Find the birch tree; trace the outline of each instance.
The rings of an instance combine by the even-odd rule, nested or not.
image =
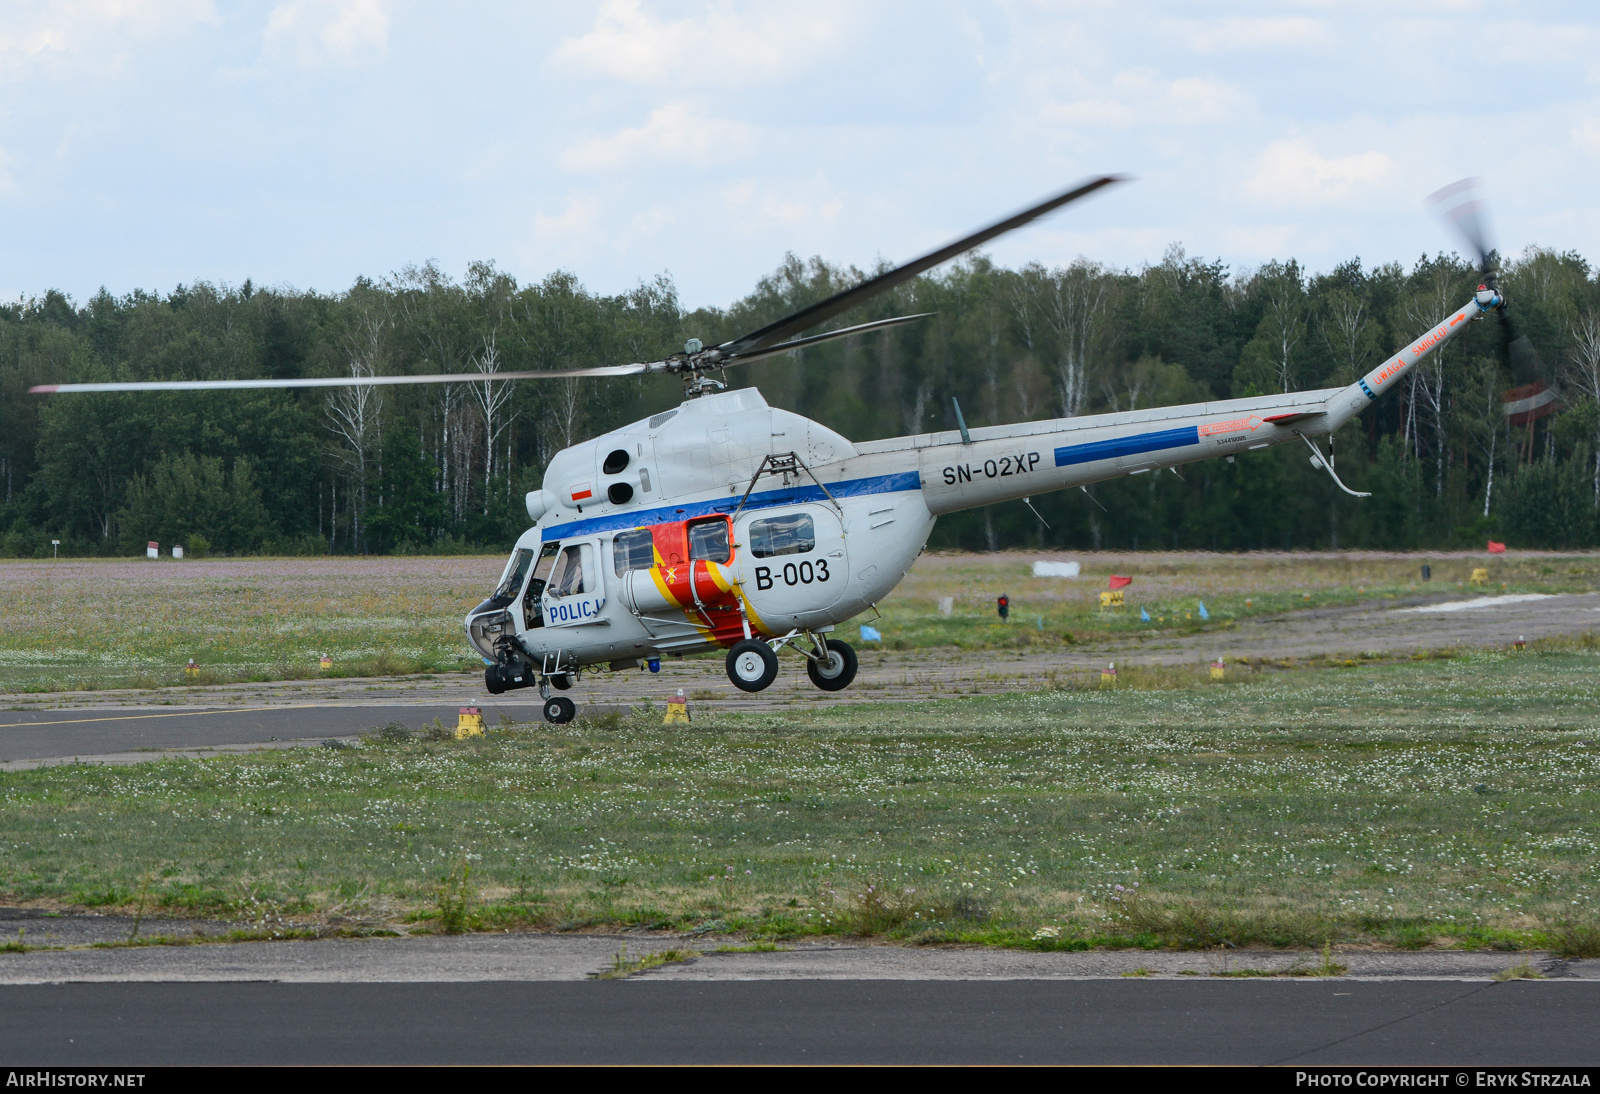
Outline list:
[[[1285,265],[1269,264],[1266,274],[1266,302],[1261,334],[1266,336],[1271,354],[1278,390],[1287,393],[1292,389],[1292,363],[1307,330],[1305,292],[1298,264],[1292,261]]]
[[[1077,416],[1084,407],[1091,354],[1097,348],[1108,300],[1110,278],[1103,267],[1082,258],[1065,267],[1049,271],[1037,264],[1028,265],[1019,274],[1013,293],[1013,309],[1031,345],[1035,328],[1040,327],[1050,335],[1054,350],[1054,380],[1063,418]]]
[[[484,433],[483,480],[484,484],[483,513],[488,514],[490,485],[496,470],[494,455],[497,442],[503,433],[520,415],[520,411],[509,414],[501,413],[513,397],[511,383],[484,378],[468,385],[477,403],[483,419]],[[482,352],[472,357],[472,363],[480,374],[488,377],[500,371],[500,357],[496,342],[496,332],[492,331],[485,338]]]
[[[1575,316],[1569,323],[1569,335],[1572,341],[1566,374],[1567,382],[1600,408],[1600,311],[1590,309]],[[1594,506],[1600,510],[1600,416],[1597,416],[1594,436],[1593,471]]]
[[[1449,347],[1438,347],[1412,369],[1411,391],[1413,396],[1413,410],[1419,401],[1431,419],[1435,465],[1435,494],[1442,497],[1448,434],[1447,419],[1448,405],[1446,361],[1454,358],[1446,355]],[[1423,284],[1405,297],[1403,308],[1408,328],[1420,332],[1434,325],[1450,312],[1455,296],[1455,270],[1442,261],[1434,264],[1425,276]]]
[[[371,464],[379,442],[383,401],[382,389],[367,384],[330,389],[324,408],[327,426],[342,442],[336,451],[350,478],[353,491],[351,541],[356,550],[365,550],[364,524]],[[348,371],[353,378],[374,376],[382,347],[382,332],[388,322],[369,311],[364,311],[359,317],[359,328],[348,340]]]
[[[1323,338],[1336,363],[1335,381],[1342,384],[1351,383],[1366,372],[1378,345],[1376,327],[1368,315],[1366,303],[1358,295],[1343,289],[1336,289],[1329,292],[1324,299]]]

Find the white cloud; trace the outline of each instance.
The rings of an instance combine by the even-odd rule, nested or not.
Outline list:
[[[1309,140],[1296,138],[1276,141],[1268,145],[1257,157],[1255,174],[1247,184],[1247,191],[1256,197],[1283,204],[1320,204],[1339,201],[1356,188],[1377,183],[1389,176],[1395,166],[1390,157],[1376,150],[1332,159],[1326,158],[1314,150]]]
[[[8,3],[0,7],[0,77],[22,78],[39,66],[59,72],[66,69],[103,68],[120,52],[135,44],[145,45],[198,26],[215,26],[219,21],[212,0],[50,0],[40,3]]]
[[[768,82],[785,78],[819,55],[839,36],[846,8],[826,0],[803,4],[769,3],[734,10],[730,5],[714,5],[701,17],[664,21],[644,9],[639,0],[607,0],[590,33],[561,42],[554,58],[572,68],[601,72],[629,83],[671,82],[726,85],[730,77]]]
[[[600,202],[593,195],[575,194],[567,197],[565,211],[554,215],[541,212],[535,215],[534,233],[540,244],[558,247],[592,241],[600,233],[599,222],[601,210]]]
[[[1047,106],[1041,113],[1046,120],[1079,129],[1125,130],[1138,127],[1187,126],[1225,122],[1253,109],[1251,98],[1231,84],[1205,76],[1168,79],[1149,69],[1131,69],[1116,73],[1102,95]]]
[[[1201,21],[1184,21],[1173,23],[1190,48],[1199,53],[1257,50],[1273,50],[1314,45],[1330,41],[1330,30],[1323,20],[1307,17],[1226,17],[1220,19]]]
[[[561,153],[557,162],[563,169],[575,172],[615,171],[627,167],[656,165],[663,170],[684,166],[700,167],[742,158],[752,150],[758,132],[754,127],[728,120],[708,117],[686,102],[669,103],[653,111],[644,125],[580,142]]]
[[[725,210],[734,223],[747,231],[777,223],[834,226],[845,204],[823,178],[809,182],[759,183],[754,179],[744,178],[724,187],[721,196]]]
[[[0,0],[0,147],[17,189],[0,200],[10,219],[7,283],[87,294],[205,278],[334,286],[432,256],[457,271],[471,258],[496,257],[525,281],[565,267],[596,292],[618,291],[669,268],[688,303],[734,300],[788,251],[862,265],[912,256],[1093,170],[1127,170],[1140,180],[992,244],[996,261],[1064,263],[1077,254],[1136,267],[1181,238],[1195,255],[1253,264],[1293,255],[1318,270],[1359,253],[1369,264],[1450,246],[1452,238],[1419,206],[1423,195],[1451,179],[1481,174],[1492,180],[1502,251],[1538,242],[1600,258],[1600,199],[1591,179],[1600,154],[1600,17],[1581,6],[1480,5],[1464,19],[1431,0],[1229,0],[1206,8],[1159,3],[1092,5],[1051,0],[934,0],[919,6],[749,0],[585,0],[580,4],[495,0],[459,5],[349,0]],[[359,71],[359,79],[308,80],[301,63],[319,71]]]
[[[357,63],[372,55],[385,53],[388,42],[389,17],[383,0],[289,0],[274,8],[269,14],[263,34],[265,49],[270,56],[290,56],[301,66],[312,67],[329,63],[342,64]]]
[[[1589,118],[1581,121],[1571,132],[1572,143],[1582,150],[1592,155],[1600,155],[1600,120]]]

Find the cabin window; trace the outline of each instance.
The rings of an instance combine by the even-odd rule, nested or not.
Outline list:
[[[648,528],[640,528],[619,533],[614,537],[613,546],[614,572],[620,577],[633,570],[648,569],[654,565],[654,548],[652,534]]]
[[[586,543],[566,547],[557,560],[549,578],[546,596],[565,597],[593,591],[596,586],[594,567],[594,547]]]
[[[717,517],[687,526],[690,560],[703,560],[725,564],[731,560],[729,525],[727,518]]]
[[[813,519],[807,514],[791,514],[753,521],[748,528],[751,551],[757,558],[809,553],[815,549],[815,532]]]

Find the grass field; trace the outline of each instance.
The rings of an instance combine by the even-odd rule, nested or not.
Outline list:
[[[492,588],[503,564],[502,558],[404,558],[183,561],[0,561],[0,690],[39,691],[174,685],[186,682],[184,667],[192,657],[200,667],[200,683],[302,678],[319,675],[320,654],[333,656],[333,677],[469,670],[482,667],[463,640],[462,619]]]
[[[0,775],[0,891],[7,899],[227,916],[283,932],[297,925],[351,930],[634,927],[741,931],[758,940],[838,933],[1041,947],[1380,944],[1600,949],[1595,907],[1600,824],[1600,653],[1574,641],[1525,651],[1333,670],[1245,674],[1221,683],[1152,669],[1114,691],[1083,688],[906,705],[859,705],[703,719],[667,730],[653,713],[556,726],[508,724],[466,743],[378,733],[359,749],[291,750],[123,767],[61,767]]]
[[[333,677],[467,671],[480,666],[464,642],[460,621],[497,581],[503,559],[495,558],[348,558],[187,561],[0,561],[0,692],[182,685],[187,660],[196,659],[202,684],[318,676],[319,654],[331,654]],[[1330,555],[1084,554],[1080,581],[1032,578],[1030,554],[992,555],[928,554],[883,605],[879,627],[889,648],[1062,646],[1144,631],[1193,633],[1257,615],[1404,595],[1418,589],[1452,592],[1478,566],[1488,566],[1492,590],[1551,592],[1591,591],[1600,580],[1600,558],[1592,555],[1519,555],[1479,558],[1350,554]],[[1135,577],[1123,612],[1101,613],[1097,597],[1112,572]],[[1011,624],[998,624],[994,599],[1003,592],[1013,600]],[[1434,569],[1430,585],[1416,580],[1424,561]],[[955,601],[950,618],[937,610],[941,596]],[[1211,620],[1198,616],[1203,601]]]

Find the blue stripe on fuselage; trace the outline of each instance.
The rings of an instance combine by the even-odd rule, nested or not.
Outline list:
[[[1055,463],[1057,467],[1079,464],[1161,450],[1199,445],[1198,427],[1191,426],[1182,428],[1120,437],[1091,443],[1055,448]]]
[[[738,496],[612,514],[576,521],[543,529],[541,540],[554,540],[690,519],[718,513],[732,513],[740,504]],[[828,486],[833,498],[841,498],[920,489],[920,475],[914,471],[897,474],[847,480]],[[819,486],[812,484],[765,492],[753,492],[743,506],[747,510],[811,502],[825,502],[828,496]]]

